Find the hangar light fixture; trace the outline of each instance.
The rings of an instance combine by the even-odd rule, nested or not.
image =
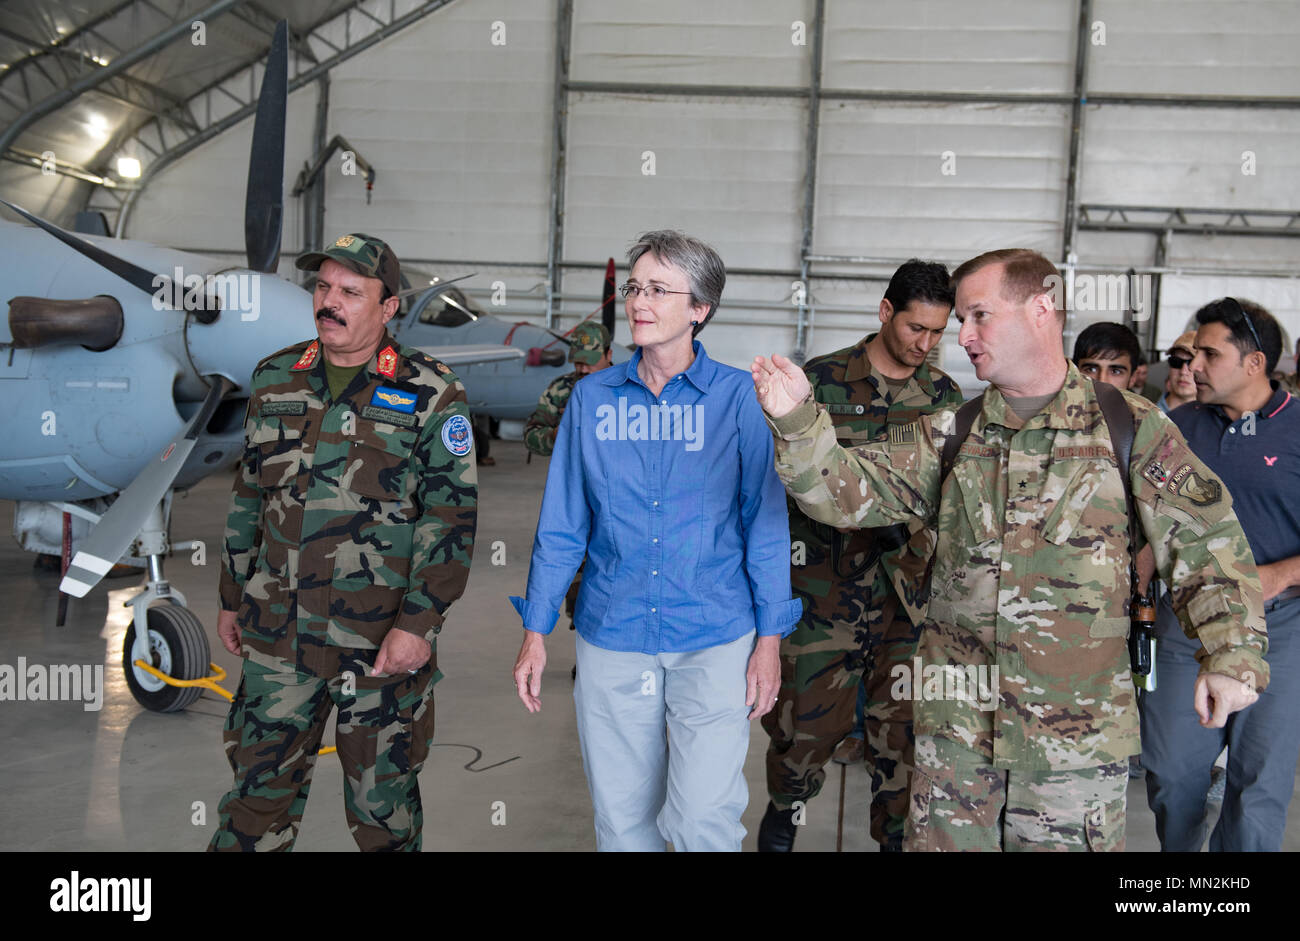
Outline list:
[[[130,157],[119,157],[117,160],[117,172],[120,177],[124,179],[138,179],[141,175],[141,164],[138,158]]]

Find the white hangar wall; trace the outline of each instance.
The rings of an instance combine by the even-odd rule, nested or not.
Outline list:
[[[876,326],[874,311],[892,266],[913,255],[954,264],[986,249],[1021,244],[1062,260],[1079,5],[1073,0],[912,0],[826,0],[811,230],[803,341],[808,356],[848,345]],[[712,242],[732,270],[717,321],[704,336],[713,356],[741,367],[756,353],[796,347],[813,52],[815,0],[666,0],[652,7],[630,0],[573,0],[563,123],[566,133],[555,322],[566,329],[599,303],[600,266],[610,254],[620,259],[639,230],[675,226]],[[369,205],[360,178],[328,175],[325,234],[358,229],[384,235],[412,270],[447,277],[478,271],[467,287],[487,303],[492,281],[507,283],[508,316],[541,320],[547,311],[557,2],[459,0],[333,70],[329,90],[328,135],[343,134],[379,171]],[[1105,95],[1296,96],[1300,87],[1300,8],[1287,0],[1093,0],[1078,170],[1078,204],[1300,211],[1300,113],[1295,108],[1117,104]],[[1295,280],[1259,276],[1298,269],[1300,243],[1293,239],[1175,233],[1166,243],[1157,348],[1166,347],[1201,302],[1231,291],[1271,305],[1293,337],[1300,334],[1300,299]],[[242,126],[189,155],[158,177],[136,207],[129,236],[241,252],[242,188],[248,129]],[[1149,268],[1156,263],[1157,234],[1080,230],[1074,242],[1081,273]],[[306,88],[291,99],[288,185],[309,153],[316,91]],[[972,392],[977,385],[957,341],[955,320],[941,348],[941,363]],[[1118,309],[1074,311],[1066,346],[1088,321],[1121,318]],[[288,200],[285,251],[301,245],[299,206]]]

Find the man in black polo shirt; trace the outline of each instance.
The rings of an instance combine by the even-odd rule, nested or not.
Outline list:
[[[1185,713],[1185,700],[1195,681],[1200,644],[1184,636],[1165,599],[1157,619],[1157,690],[1146,696],[1142,721],[1143,763],[1147,770],[1147,790],[1163,851],[1199,851],[1205,838],[1207,793],[1212,765],[1226,743],[1228,750],[1226,789],[1221,815],[1209,842],[1211,851],[1279,851],[1300,752],[1300,578],[1300,401],[1270,378],[1281,353],[1281,330],[1272,316],[1256,304],[1225,297],[1198,310],[1193,368],[1198,400],[1170,413],[1194,452],[1226,485],[1258,566],[1266,612],[1270,681],[1253,705],[1229,717],[1223,729],[1202,728]],[[1161,468],[1171,491],[1186,494],[1218,486],[1180,467]]]

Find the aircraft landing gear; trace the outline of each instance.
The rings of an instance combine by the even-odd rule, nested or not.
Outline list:
[[[168,498],[151,513],[139,537],[139,554],[147,559],[148,580],[143,590],[128,603],[134,608],[134,616],[123,643],[123,667],[131,693],[142,706],[153,711],[170,712],[182,710],[200,697],[203,688],[196,686],[179,687],[170,685],[134,665],[139,659],[175,680],[196,680],[208,676],[210,651],[206,633],[201,622],[186,606],[185,597],[169,585],[163,574],[163,557],[167,550],[166,521],[170,508]]]
[[[177,679],[199,679],[208,675],[209,647],[203,626],[193,612],[171,603],[163,603],[148,609],[146,618],[148,657],[137,656],[137,621],[133,621],[127,632],[123,647],[123,667],[131,693],[142,706],[153,711],[170,712],[182,710],[199,698],[203,687],[178,687],[169,685],[134,665],[135,659],[141,659],[161,672]]]

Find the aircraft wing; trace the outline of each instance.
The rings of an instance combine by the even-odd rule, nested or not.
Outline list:
[[[415,348],[451,366],[518,360],[526,358],[527,352],[521,348],[496,344],[466,344],[447,346],[419,346]]]

